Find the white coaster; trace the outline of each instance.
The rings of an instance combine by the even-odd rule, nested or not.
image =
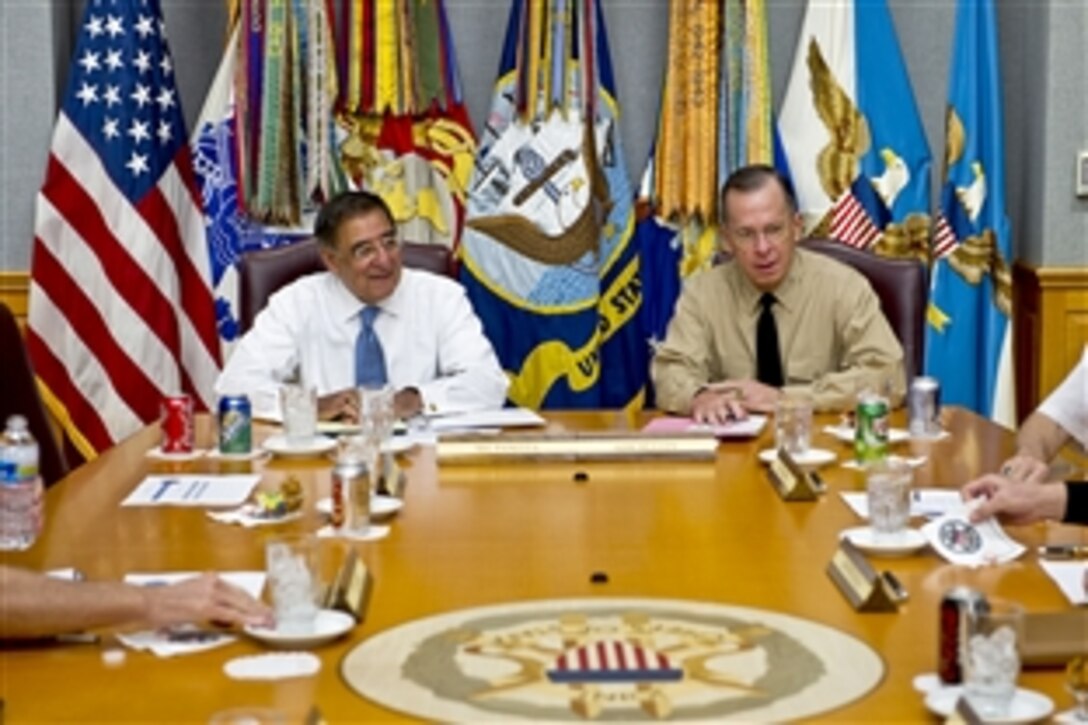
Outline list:
[[[195,460],[203,457],[207,455],[208,449],[195,448],[191,451],[187,452],[164,452],[159,445],[145,452],[145,457],[157,460],[178,462]]]
[[[228,524],[237,524],[247,528],[280,524],[298,519],[303,515],[301,510],[292,511],[280,516],[272,516],[266,515],[263,509],[256,503],[247,503],[236,509],[224,511],[206,511],[207,516],[216,521]]]
[[[904,457],[892,455],[887,458],[890,463],[901,462],[912,468],[916,468],[925,464],[928,460],[927,456],[909,457]],[[863,470],[865,467],[854,459],[851,459],[842,463],[843,468],[858,470]]]
[[[285,652],[235,658],[224,664],[224,672],[233,679],[242,680],[271,680],[310,676],[321,670],[321,660],[313,654],[298,652]]]
[[[350,530],[341,530],[328,525],[323,527],[317,531],[316,535],[320,538],[339,538],[352,541],[371,541],[383,539],[389,534],[390,526],[381,526],[370,524],[365,532],[357,532]]]

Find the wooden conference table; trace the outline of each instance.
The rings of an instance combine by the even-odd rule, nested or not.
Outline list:
[[[433,448],[416,448],[401,458],[406,471],[405,505],[385,540],[356,545],[376,581],[365,621],[344,640],[314,650],[324,663],[318,676],[269,684],[232,681],[222,673],[225,661],[264,649],[246,637],[213,651],[167,659],[130,651],[120,667],[105,666],[99,644],[49,644],[0,650],[0,689],[6,721],[206,721],[216,711],[243,706],[275,708],[298,722],[316,705],[329,723],[404,719],[356,695],[343,682],[338,668],[344,655],[365,638],[398,624],[455,609],[533,599],[577,597],[656,597],[726,603],[787,613],[832,626],[864,640],[885,658],[885,680],[865,698],[823,715],[825,721],[931,720],[911,682],[915,675],[936,669],[938,600],[957,583],[1022,602],[1031,611],[1062,610],[1070,606],[1036,563],[1034,546],[1044,543],[1088,543],[1084,530],[1047,523],[1009,530],[1033,550],[1014,563],[973,571],[947,565],[930,551],[910,558],[873,561],[896,574],[911,596],[897,614],[858,614],[824,573],[842,529],[859,524],[836,492],[863,488],[861,474],[835,465],[822,470],[831,491],[816,503],[785,503],[775,495],[755,454],[774,438],[769,426],[758,439],[722,443],[715,461],[612,463],[540,462],[437,467]],[[0,561],[37,568],[76,567],[93,579],[120,578],[129,571],[263,570],[263,541],[286,530],[314,530],[321,524],[312,502],[329,492],[329,460],[258,462],[263,487],[276,487],[288,473],[300,478],[306,495],[306,516],[294,523],[248,530],[211,521],[202,510],[174,508],[119,508],[119,503],[144,475],[165,465],[143,455],[158,442],[158,426],[149,427],[53,487],[47,497],[47,529],[32,551],[0,556]],[[1012,451],[1012,435],[972,414],[950,408],[943,417],[952,438],[933,443],[907,443],[897,450],[930,456],[915,476],[916,486],[956,486],[997,465]],[[641,427],[647,416],[631,419],[617,412],[549,413],[550,426],[574,431]],[[1070,706],[1059,669],[1024,671],[1020,685],[1048,693],[1062,710]],[[850,448],[821,432],[813,444],[835,450],[844,461]],[[198,444],[212,441],[209,421],[198,422]],[[608,583],[590,583],[593,572],[606,572]],[[578,470],[589,474],[586,483],[572,480]],[[262,439],[270,430],[258,425],[254,436]],[[347,545],[327,540],[330,549]],[[892,420],[902,426],[902,410]]]

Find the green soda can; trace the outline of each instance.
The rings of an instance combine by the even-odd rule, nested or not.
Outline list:
[[[858,463],[864,465],[887,458],[889,446],[889,404],[887,399],[874,392],[865,392],[860,395],[857,403],[855,419],[855,455]]]

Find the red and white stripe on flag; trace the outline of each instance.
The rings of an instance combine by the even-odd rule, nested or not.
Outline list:
[[[865,209],[851,192],[847,191],[840,196],[833,206],[829,232],[831,237],[839,240],[848,245],[861,249],[866,249],[876,242],[880,235],[880,230],[874,225]]]
[[[219,366],[218,338],[208,271],[207,247],[188,145],[157,0],[111,2],[89,1],[64,103],[55,128],[44,184],[38,198],[31,269],[28,348],[48,405],[78,449],[90,458],[158,417],[163,395],[185,392],[193,396],[198,410],[210,407]]]
[[[671,663],[665,655],[626,642],[616,641],[599,641],[564,652],[556,661],[555,666],[556,671],[640,671],[658,669],[666,670],[671,668]]]
[[[951,253],[955,248],[957,244],[957,239],[953,230],[949,224],[944,214],[938,214],[934,234],[932,254],[934,260],[944,257]]]

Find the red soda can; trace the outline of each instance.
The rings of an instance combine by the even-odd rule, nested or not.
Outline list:
[[[963,659],[970,619],[988,611],[988,602],[982,593],[964,586],[958,586],[947,592],[942,598],[939,613],[938,674],[941,682],[946,685],[961,684],[963,676]]]
[[[194,408],[192,400],[188,394],[166,396],[163,400],[162,404],[161,427],[162,435],[161,452],[166,453],[191,453],[194,445]]]

